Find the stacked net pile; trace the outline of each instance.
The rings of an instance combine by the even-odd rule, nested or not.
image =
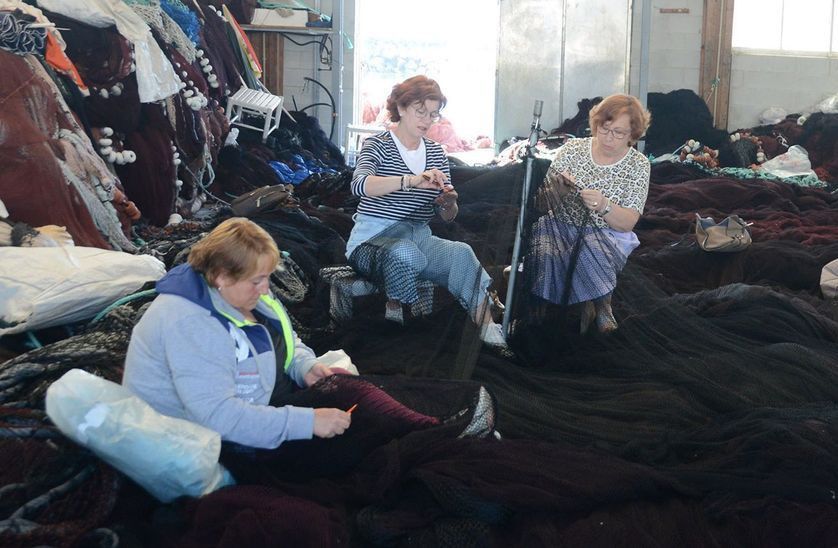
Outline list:
[[[336,248],[346,231],[329,223],[330,211],[321,217],[279,214],[262,221],[278,240],[289,239],[296,249],[304,297],[284,298],[305,339],[318,353],[343,347],[363,374],[355,386],[298,395],[300,406],[328,402],[345,408],[360,401],[353,435],[307,459],[294,455],[295,468],[274,467],[266,458],[241,485],[174,506],[164,524],[148,517],[153,541],[178,545],[272,544],[281,538],[297,545],[561,545],[830,546],[837,541],[838,417],[838,318],[834,304],[821,298],[818,289],[819,266],[838,256],[832,233],[838,225],[838,205],[830,193],[759,180],[710,179],[672,170],[654,174],[645,213],[636,229],[641,245],[625,260],[595,231],[551,232],[543,217],[577,208],[575,192],[558,193],[544,184],[547,164],[535,163],[522,241],[522,263],[512,294],[509,351],[484,346],[467,308],[441,283],[434,283],[430,306],[416,314],[404,305],[403,324],[387,320],[385,279],[366,279],[377,290],[354,298],[352,315],[331,323],[327,284],[317,276],[317,268],[342,262]],[[491,279],[488,288],[506,296],[504,269],[510,263],[525,168],[519,164],[476,171],[453,181],[460,197],[460,212],[454,223],[431,222],[433,234],[469,245]],[[38,408],[52,371],[79,365],[117,379],[131,328],[144,303],[135,303],[102,328],[115,338],[84,349],[73,338],[4,363],[3,374],[27,363],[32,375],[6,375],[3,404]],[[734,212],[753,223],[754,245],[739,254],[710,255],[691,244],[690,223],[696,212],[718,218]],[[585,296],[602,284],[590,272],[617,276],[611,302],[617,330],[601,334],[594,322],[581,334]],[[493,435],[462,436],[480,404],[480,386],[492,397]],[[561,275],[551,278],[552,299],[545,299],[543,260],[563,249]],[[380,244],[367,258],[375,264],[394,232],[384,232],[373,239]],[[484,290],[483,274],[458,280],[461,288]],[[587,277],[578,277],[578,261],[586,261]]]
[[[51,426],[42,412],[3,406],[0,410],[0,509],[0,541],[5,546],[69,546],[81,543],[104,546],[117,546],[118,536],[104,525],[116,503],[120,481],[117,474],[93,455],[69,442],[57,429]]]

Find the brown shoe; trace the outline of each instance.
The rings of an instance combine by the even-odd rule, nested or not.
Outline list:
[[[595,309],[593,301],[586,301],[582,303],[582,306],[580,322],[580,334],[586,334],[590,325],[593,320],[595,316]]]
[[[594,301],[594,305],[596,312],[596,320],[598,329],[600,333],[610,333],[618,329],[618,324],[613,314],[611,306],[611,296],[609,295],[605,297]]]
[[[385,319],[404,325],[404,320],[402,304],[400,301],[393,299],[388,299],[388,300],[385,306]]]

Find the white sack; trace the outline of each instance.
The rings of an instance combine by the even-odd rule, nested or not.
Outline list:
[[[838,258],[825,265],[822,269],[820,280],[820,286],[823,296],[828,299],[838,299]]]
[[[220,434],[195,423],[162,415],[122,386],[78,369],[71,369],[49,387],[46,396],[46,410],[49,417],[66,436],[89,449],[105,461],[131,478],[162,502],[169,502],[181,496],[197,497],[234,483],[231,475],[218,461],[221,445]]]
[[[164,263],[149,255],[132,255],[124,252],[86,247],[0,247],[0,336],[71,323],[91,318],[121,297],[135,292],[149,281],[156,281],[166,273]]]

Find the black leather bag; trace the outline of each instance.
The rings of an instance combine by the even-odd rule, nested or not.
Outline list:
[[[290,206],[296,204],[293,197],[293,187],[290,185],[276,185],[272,186],[265,186],[242,195],[234,199],[230,204],[234,214],[238,216],[248,217],[256,214],[274,210],[284,206]]]

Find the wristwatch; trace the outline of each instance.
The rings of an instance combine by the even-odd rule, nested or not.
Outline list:
[[[604,209],[598,214],[602,217],[603,217],[612,211],[612,203],[610,199],[608,199],[607,203]]]

